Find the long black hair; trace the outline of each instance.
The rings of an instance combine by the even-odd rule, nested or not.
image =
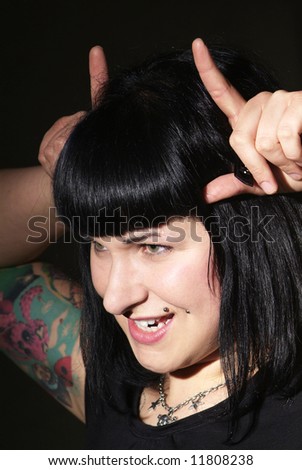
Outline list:
[[[84,300],[81,331],[81,345],[87,372],[87,382],[94,395],[105,397],[112,395],[112,380],[142,385],[146,385],[158,380],[157,375],[142,368],[135,359],[128,342],[113,316],[107,314],[92,284],[89,263],[90,246],[85,237],[91,235],[118,235],[135,227],[135,223],[150,224],[165,217],[190,215],[193,208],[204,222],[212,240],[215,267],[220,282],[221,296],[219,343],[222,364],[234,405],[239,401],[251,370],[265,370],[264,388],[284,385],[291,376],[300,353],[301,329],[301,270],[302,262],[301,239],[301,195],[240,196],[209,205],[205,204],[202,195],[202,188],[217,176],[232,172],[238,158],[229,145],[230,127],[226,118],[211,99],[200,80],[190,50],[159,55],[121,73],[109,81],[103,89],[98,106],[84,117],[69,137],[58,162],[54,179],[54,195],[59,214],[72,219],[74,232],[81,235],[80,253]],[[236,51],[212,46],[211,52],[217,65],[226,77],[247,100],[262,90],[273,91],[278,88],[277,82],[263,68]]]

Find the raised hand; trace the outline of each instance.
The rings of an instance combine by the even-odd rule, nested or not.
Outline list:
[[[227,117],[233,130],[230,139],[230,144],[254,178],[255,182],[253,186],[248,186],[237,179],[233,173],[221,176],[209,183],[204,189],[204,198],[210,203],[242,193],[251,193],[259,195],[272,194],[278,191],[302,191],[302,148],[300,135],[302,131],[302,92],[288,92],[281,90],[274,93],[264,92],[260,93],[247,102],[243,98],[238,92],[225,78],[215,64],[204,42],[200,39],[194,39],[192,46],[194,60],[201,79],[213,100]]]
[[[60,117],[45,134],[40,145],[38,159],[40,163],[48,174],[49,174],[52,178],[58,157],[66,141],[72,130],[79,120],[85,115],[85,111],[80,111],[72,115]],[[97,103],[102,87],[108,78],[108,73],[105,55],[102,48],[99,46],[94,46],[89,53],[89,69],[90,81],[91,103],[93,108]]]

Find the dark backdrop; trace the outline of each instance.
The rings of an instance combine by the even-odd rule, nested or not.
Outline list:
[[[301,4],[293,1],[193,0],[182,1],[134,0],[115,1],[95,0],[18,0],[11,0],[0,7],[1,81],[1,167],[35,166],[39,144],[45,132],[58,117],[89,107],[88,51],[94,44],[101,44],[105,49],[111,75],[115,74],[118,69],[154,52],[166,50],[176,47],[190,47],[193,38],[200,36],[207,41],[214,41],[253,50],[275,71],[287,89],[302,89],[302,61]],[[1,363],[0,382],[0,449],[72,449],[83,448],[83,425],[52,400],[8,361],[0,356]],[[74,263],[72,249],[62,258],[60,248],[47,251],[43,258],[63,264],[72,271]]]

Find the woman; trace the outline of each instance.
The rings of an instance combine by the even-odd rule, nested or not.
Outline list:
[[[300,448],[301,373],[299,368],[301,359],[301,292],[300,194],[256,196],[264,193],[274,193],[281,181],[285,189],[301,189],[300,154],[287,151],[286,139],[279,135],[278,153],[273,156],[279,168],[272,171],[266,161],[273,152],[245,143],[246,154],[243,159],[241,148],[237,152],[250,171],[242,165],[228,142],[231,131],[228,120],[234,128],[232,145],[240,147],[239,131],[243,121],[250,137],[257,121],[256,144],[275,95],[259,93],[264,90],[275,91],[279,87],[263,69],[232,51],[213,47],[212,53],[218,67],[238,91],[228,87],[213,65],[204,45],[198,41],[193,45],[198,69],[204,82],[221,110],[216,106],[200,80],[190,51],[178,52],[152,59],[112,80],[105,86],[98,106],[78,123],[64,147],[54,174],[54,195],[59,214],[68,221],[79,244],[84,298],[81,332],[81,346],[86,369],[86,417],[90,447],[105,449],[219,449]],[[240,191],[245,184],[253,185],[250,194],[208,205],[214,188],[223,198]],[[283,104],[279,104],[279,124],[286,115]],[[234,189],[233,172],[243,182]],[[226,184],[223,197],[219,185],[222,177]],[[203,70],[197,60],[203,53]],[[217,93],[221,84],[225,94]],[[295,138],[293,148],[300,150]]]

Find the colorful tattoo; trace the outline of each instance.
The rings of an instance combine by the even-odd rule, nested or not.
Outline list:
[[[80,288],[56,271],[49,264],[36,263],[19,267],[0,269],[0,347],[3,351],[7,355],[30,376],[40,383],[47,391],[64,405],[72,408],[74,400],[83,394],[83,369],[79,348]]]

